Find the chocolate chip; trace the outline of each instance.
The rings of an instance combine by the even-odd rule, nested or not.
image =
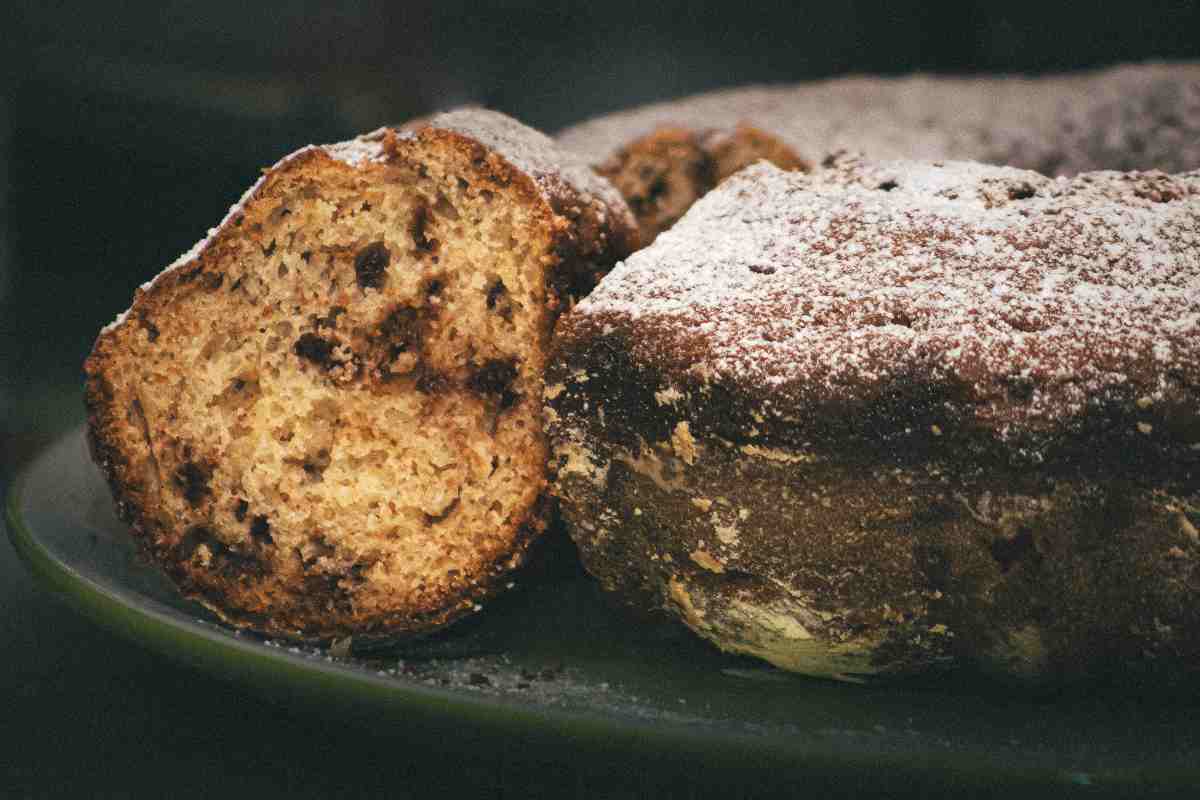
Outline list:
[[[898,184],[893,178],[882,182],[876,188],[882,191],[889,192],[899,187]]]
[[[488,290],[486,300],[486,304],[489,309],[495,309],[498,300],[508,291],[502,279],[498,279]]]
[[[410,233],[418,250],[431,253],[437,249],[439,242],[435,239],[427,238],[426,228],[433,215],[426,204],[418,204],[415,209],[412,222],[410,226]]]
[[[362,288],[380,288],[386,280],[386,270],[390,262],[390,252],[382,241],[377,241],[366,246],[355,258],[355,268],[357,284]]]
[[[236,519],[240,522],[245,520],[249,506],[247,501],[243,499],[239,499],[235,505],[234,514]]]
[[[333,343],[312,333],[305,333],[298,338],[294,345],[293,350],[298,357],[305,359],[327,369],[333,366],[332,355]]]
[[[199,506],[206,496],[212,493],[208,484],[211,478],[211,471],[192,461],[186,461],[174,472],[173,483],[183,494],[188,503],[194,507]]]
[[[277,244],[275,239],[272,239],[268,246],[264,247],[260,246],[262,251],[263,256],[268,258],[273,255],[276,250]]]
[[[477,393],[497,397],[501,408],[505,409],[511,407],[519,397],[519,393],[513,392],[512,385],[518,374],[515,359],[504,360],[500,359],[494,359],[488,361],[471,376],[468,381],[468,386]]]
[[[749,270],[757,274],[769,275],[776,273],[776,267],[768,265],[749,265]]]
[[[327,469],[331,462],[331,457],[328,450],[324,449],[320,449],[314,454],[308,455],[301,465],[307,476],[312,482],[319,482],[323,481],[323,473]]]
[[[143,314],[139,319],[140,326],[146,331],[148,340],[149,342],[153,343],[159,338],[160,332],[156,325],[145,316]]]
[[[273,544],[273,539],[270,534],[270,524],[268,518],[262,514],[254,517],[250,527],[250,534],[253,539],[261,544]]]
[[[444,286],[441,280],[435,278],[428,281],[424,290],[427,297],[432,297],[440,294]]]

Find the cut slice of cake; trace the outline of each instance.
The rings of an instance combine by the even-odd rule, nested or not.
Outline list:
[[[575,157],[560,152],[548,138],[496,112],[468,109],[434,117],[406,130],[384,128],[347,143],[299,150],[269,169],[207,238],[136,293],[132,307],[101,333],[86,364],[90,442],[120,508],[146,554],[169,573],[181,590],[231,623],[274,635],[317,640],[350,634],[388,636],[425,632],[467,613],[502,585],[544,527],[547,450],[541,419],[542,373],[554,320],[636,244],[636,226],[619,194]]]

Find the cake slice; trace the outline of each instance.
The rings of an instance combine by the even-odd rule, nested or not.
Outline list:
[[[146,554],[172,577],[184,594],[203,603],[228,622],[274,635],[317,641],[350,634],[388,637],[429,631],[469,612],[504,585],[544,526],[547,449],[541,418],[543,371],[555,318],[636,245],[636,229],[627,208],[613,188],[544,136],[498,113],[470,108],[437,116],[405,130],[384,128],[343,144],[304,148],[270,167],[210,235],[137,293],[131,308],[102,331],[86,364],[90,443],[120,508]]]
[[[1200,174],[1096,172],[1065,179],[965,162],[867,162],[849,158],[810,176],[757,164],[732,177],[696,204],[677,225],[620,265],[559,323],[546,397],[562,514],[591,574],[632,606],[666,612],[725,650],[761,657],[789,671],[849,679],[922,673],[967,663],[1018,680],[1075,680],[1128,666],[1194,677],[1200,655]]]

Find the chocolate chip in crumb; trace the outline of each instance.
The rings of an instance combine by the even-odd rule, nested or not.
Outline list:
[[[262,514],[254,517],[250,527],[250,534],[253,539],[259,543],[268,545],[273,543],[273,539],[270,533],[270,524],[268,518]]]
[[[898,184],[895,180],[890,179],[882,182],[876,187],[882,191],[889,192],[899,187]]]
[[[775,266],[753,264],[748,267],[750,271],[757,274],[768,275],[774,274],[776,270]]]
[[[355,270],[357,283],[362,288],[380,288],[386,280],[386,270],[390,262],[390,252],[382,241],[376,241],[366,246],[355,258]]]
[[[248,511],[249,503],[244,499],[239,499],[236,504],[234,510],[234,514],[237,521],[241,522],[245,520]]]
[[[211,471],[192,461],[186,461],[174,472],[173,483],[191,506],[196,507],[200,505],[206,496],[211,495],[211,489],[208,484],[211,478]]]
[[[508,291],[502,279],[498,279],[488,290],[486,298],[486,304],[489,309],[495,309],[498,300]]]
[[[305,333],[298,338],[293,347],[293,351],[298,357],[312,362],[327,369],[332,366],[332,359],[333,343],[312,333]]]
[[[498,398],[501,409],[510,408],[519,398],[519,394],[512,389],[512,385],[516,378],[518,373],[515,359],[494,359],[488,361],[469,378],[468,385],[474,392]]]
[[[439,243],[437,239],[432,239],[427,236],[426,229],[432,217],[432,213],[426,204],[418,204],[415,209],[412,222],[410,226],[410,233],[417,249],[424,252],[431,253],[437,249]]]

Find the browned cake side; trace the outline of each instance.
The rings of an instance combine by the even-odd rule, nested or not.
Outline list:
[[[845,678],[926,672],[967,662],[1011,677],[1072,679],[1134,664],[1179,675],[1200,665],[1200,173],[1093,173],[1056,181],[1031,172],[965,163],[845,162],[810,176],[753,165],[705,196],[676,226],[614,270],[593,294],[562,319],[546,395],[560,506],[590,572],[634,606],[667,612],[725,650],[759,656],[789,670]]]
[[[755,160],[765,159],[784,169],[806,168],[843,149],[878,159],[962,159],[1027,168],[1056,176],[1102,169],[1184,171],[1200,167],[1200,63],[1127,65],[1076,74],[1035,77],[856,76],[790,85],[753,86],[722,90],[627,110],[586,121],[560,132],[557,139],[592,162],[622,190],[638,218],[647,244],[719,180]],[[737,153],[728,168],[720,150]]]
[[[557,151],[547,138],[495,112],[467,110],[434,117],[414,131],[384,129],[344,144],[303,149],[271,167],[210,236],[135,295],[132,309],[101,333],[85,368],[92,449],[143,549],[180,587],[231,623],[275,635],[312,639],[424,632],[463,615],[503,585],[545,523],[546,444],[541,422],[542,373],[554,318],[633,247],[637,231],[619,195],[576,160]]]

